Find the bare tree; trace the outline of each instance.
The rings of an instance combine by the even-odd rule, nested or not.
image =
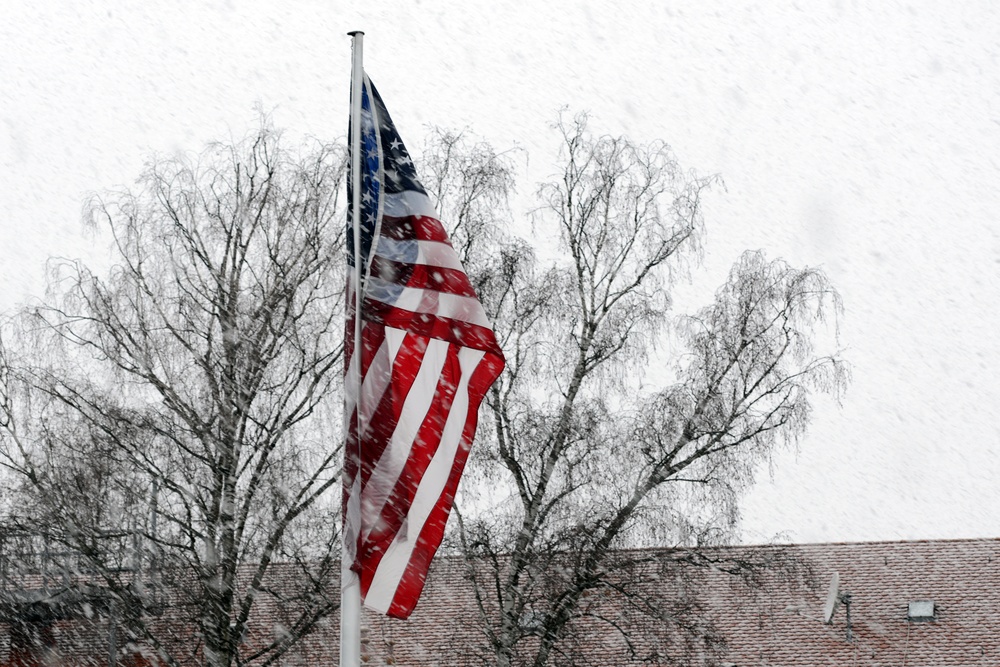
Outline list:
[[[2,371],[0,463],[11,472],[17,504],[9,509],[11,520],[75,554],[73,582],[98,589],[132,636],[170,664],[202,663],[214,666],[273,663],[337,605],[338,503],[334,493],[340,475],[340,392],[342,353],[342,210],[338,206],[346,165],[343,147],[319,146],[301,157],[288,153],[265,121],[258,133],[235,145],[215,144],[197,157],[179,156],[150,163],[133,189],[94,199],[88,211],[97,229],[111,236],[112,269],[99,273],[78,262],[58,262],[47,303],[24,311],[9,324]],[[252,613],[264,603],[285,623],[280,627],[252,626]]]
[[[583,116],[559,123],[563,147],[559,177],[539,188],[535,230],[562,238],[562,259],[547,264],[535,257],[536,244],[511,235],[506,203],[514,188],[510,158],[460,135],[438,132],[421,173],[497,329],[508,368],[489,394],[464,489],[456,543],[468,560],[487,665],[587,664],[580,640],[597,627],[612,629],[638,661],[659,664],[715,660],[722,646],[704,616],[696,589],[655,586],[662,579],[694,581],[705,572],[723,572],[752,585],[756,571],[781,563],[774,555],[712,551],[735,535],[738,497],[772,449],[801,435],[808,421],[811,391],[837,391],[846,379],[841,359],[815,350],[816,326],[841,306],[824,274],[746,252],[710,305],[688,317],[671,313],[670,289],[698,254],[702,230],[701,197],[712,181],[683,173],[667,146],[591,135]],[[212,666],[275,662],[335,606],[335,499],[326,499],[339,474],[342,284],[337,196],[344,172],[343,150],[326,148],[299,160],[282,151],[267,128],[243,146],[215,146],[196,160],[176,159],[150,165],[137,189],[94,202],[95,219],[114,238],[114,267],[105,279],[77,263],[63,263],[47,304],[20,315],[6,331],[15,341],[0,358],[0,461],[17,480],[10,516],[72,551],[81,561],[79,581],[94,582],[128,614],[127,628],[174,665],[198,659]],[[155,616],[160,594],[198,630],[189,638]],[[253,609],[264,603],[284,617],[280,628],[254,626]]]
[[[670,649],[636,659],[664,663],[694,656],[711,661],[720,647],[697,616],[694,600],[664,599],[650,583],[661,577],[711,568],[744,575],[774,562],[772,556],[731,558],[698,549],[725,542],[737,528],[737,496],[752,482],[754,470],[778,444],[795,440],[807,426],[811,391],[837,391],[845,381],[845,366],[835,351],[824,355],[814,350],[814,327],[840,308],[838,295],[820,270],[794,268],[753,251],[742,255],[712,303],[690,317],[671,314],[670,287],[698,252],[702,228],[701,197],[712,181],[682,172],[667,145],[589,134],[585,115],[557,125],[563,139],[560,177],[540,187],[535,229],[558,229],[566,260],[540,267],[527,243],[480,229],[494,227],[511,187],[510,164],[481,144],[462,149],[461,138],[446,134],[429,157],[432,188],[455,215],[444,220],[477,231],[463,236],[477,288],[495,321],[508,369],[490,393],[481,432],[490,441],[478,443],[470,469],[478,484],[466,482],[459,541],[468,558],[490,665],[583,664],[572,639],[597,618],[628,636],[628,627],[597,611],[607,598],[656,620]],[[688,547],[683,551],[650,553],[627,546]],[[477,188],[490,191],[494,204],[477,209]],[[477,246],[477,239],[489,239],[490,249]]]

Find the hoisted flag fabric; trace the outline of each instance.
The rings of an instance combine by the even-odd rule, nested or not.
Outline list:
[[[355,289],[353,274],[349,271],[348,290],[346,409],[348,429],[344,469],[345,551],[359,577],[364,605],[392,617],[407,618],[417,603],[432,559],[441,542],[457,486],[475,434],[479,404],[505,364],[491,324],[434,209],[384,105],[367,75],[361,87],[361,236],[359,259],[362,269],[361,341],[354,341]],[[350,372],[353,354],[361,354],[361,388]],[[353,231],[349,220],[348,262],[352,268],[355,261]]]

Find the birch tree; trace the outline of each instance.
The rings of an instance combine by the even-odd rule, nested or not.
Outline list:
[[[177,156],[151,162],[133,188],[93,198],[87,216],[111,245],[111,270],[98,272],[79,262],[57,261],[48,298],[9,322],[2,378],[0,461],[12,474],[19,504],[11,509],[12,522],[75,555],[71,580],[99,590],[102,600],[122,616],[121,641],[143,646],[165,664],[266,665],[277,660],[339,603],[336,579],[339,544],[336,493],[340,469],[340,391],[342,360],[342,194],[345,166],[344,147],[319,146],[298,156],[281,147],[277,133],[265,123],[259,132],[234,145],[215,144],[198,156]],[[253,611],[263,603],[281,626],[252,624]]]
[[[562,147],[557,177],[540,187],[531,221],[537,236],[561,239],[557,259],[540,261],[537,242],[517,237],[507,203],[514,191],[512,156],[446,131],[434,134],[420,174],[496,327],[508,369],[488,395],[459,504],[455,546],[468,562],[483,650],[464,647],[488,665],[586,665],[580,639],[597,626],[611,627],[631,647],[634,633],[654,628],[661,640],[655,653],[633,656],[651,664],[716,659],[722,644],[700,613],[696,595],[657,594],[656,579],[695,580],[700,572],[723,572],[750,583],[761,568],[782,565],[747,554],[713,551],[737,531],[739,498],[771,451],[804,433],[813,394],[842,388],[846,372],[838,353],[815,346],[841,306],[824,274],[749,251],[740,258],[710,304],[689,314],[673,313],[671,291],[698,259],[703,236],[702,197],[713,181],[683,172],[667,145],[591,134],[584,115],[558,124]],[[326,500],[339,472],[342,297],[341,228],[337,197],[344,172],[343,150],[324,148],[299,160],[282,151],[267,128],[244,145],[215,147],[196,159],[172,159],[150,165],[135,189],[94,201],[95,222],[114,239],[114,268],[106,277],[78,263],[63,263],[46,304],[21,315],[9,326],[0,366],[0,460],[18,481],[15,497],[31,501],[13,517],[79,554],[89,576],[98,575],[105,594],[134,609],[128,629],[170,663],[199,660],[214,666],[274,662],[336,605],[334,502]],[[195,625],[194,641],[187,641],[143,611],[159,591]],[[279,605],[286,622],[277,629],[252,624],[258,604]]]
[[[823,321],[840,310],[839,296],[820,270],[796,268],[755,251],[741,255],[712,303],[688,316],[671,312],[671,289],[698,257],[703,233],[702,199],[712,180],[685,173],[667,145],[591,134],[585,115],[558,124],[562,145],[558,178],[539,187],[534,223],[536,232],[559,232],[562,258],[546,266],[536,260],[529,244],[501,234],[468,233],[473,245],[465,253],[493,259],[467,263],[495,323],[509,366],[489,395],[481,431],[490,438],[477,444],[461,510],[459,541],[469,563],[485,646],[483,663],[503,666],[585,664],[572,638],[594,623],[611,625],[628,641],[630,630],[622,611],[642,616],[663,635],[663,651],[634,658],[654,663],[718,657],[720,646],[689,600],[665,599],[650,582],[710,569],[751,579],[760,567],[776,567],[775,556],[724,556],[705,548],[731,540],[738,525],[738,498],[773,449],[802,435],[808,422],[811,396],[818,391],[838,392],[847,375],[837,350],[818,351],[813,343],[830,333]],[[479,145],[460,151],[454,138],[437,147],[429,161],[446,209],[461,212],[449,221],[471,229],[494,226],[498,205],[476,210],[476,185],[490,175],[490,192],[499,200],[510,194],[509,161]],[[686,547],[678,552],[633,550],[630,547]],[[474,247],[477,237],[489,241],[492,251]],[[618,615],[606,616],[610,599]]]

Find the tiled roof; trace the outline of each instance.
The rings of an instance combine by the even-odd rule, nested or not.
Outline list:
[[[731,650],[727,661],[740,665],[818,666],[822,665],[895,666],[945,666],[1000,665],[1000,539],[819,544],[797,546],[792,549],[811,565],[818,585],[814,591],[782,591],[779,586],[764,590],[761,601],[754,608],[733,614],[734,602],[722,596],[711,605],[714,617]],[[829,581],[834,572],[839,573],[840,591],[850,594],[851,640],[847,640],[846,609],[841,605],[829,626],[821,621]],[[932,599],[937,614],[934,621],[907,621],[908,602]]]
[[[665,601],[682,597],[706,620],[698,629],[725,642],[719,661],[738,666],[820,667],[824,665],[938,667],[1000,664],[1000,539],[816,544],[756,548],[795,557],[810,574],[806,577],[790,577],[778,569],[764,575],[761,588],[752,593],[719,571],[703,570],[703,575],[682,585],[670,578],[652,581]],[[437,560],[418,608],[407,622],[366,615],[368,664],[421,667],[488,664],[488,656],[464,561],[454,557]],[[631,622],[629,644],[606,624],[591,624],[567,639],[569,662],[579,665],[638,665],[680,657],[683,652],[652,618],[625,615],[619,617]],[[281,664],[308,667],[337,665],[338,620],[336,616],[323,621]],[[76,634],[90,638],[73,649],[71,621],[60,621],[55,633],[62,664],[106,664],[106,640],[98,639],[100,623],[76,627]],[[821,619],[831,574],[839,574],[840,592],[850,594],[851,639],[847,637],[845,606],[841,605],[828,625]],[[253,642],[280,630],[280,622],[262,606],[248,641]],[[934,600],[935,620],[908,621],[907,603],[918,600]],[[9,661],[9,642],[0,635],[0,663]],[[719,556],[738,554],[751,548],[718,549]],[[615,603],[604,599],[602,611],[615,615]],[[679,552],[648,551],[651,556],[666,558]],[[97,650],[104,660],[73,654]]]
[[[726,648],[720,661],[739,666],[818,667],[824,665],[938,667],[984,665],[1000,665],[1000,539],[812,544],[783,547],[788,555],[800,557],[811,572],[811,578],[790,582],[782,576],[765,577],[763,587],[752,595],[742,586],[733,586],[729,576],[715,571],[700,580],[696,596]],[[370,619],[370,648],[375,662],[389,656],[399,665],[456,665],[455,647],[467,655],[483,643],[474,630],[476,618],[456,561],[441,561],[432,575],[424,598],[409,622]],[[651,655],[641,636],[632,638],[637,645],[634,658],[629,655],[623,642],[605,626],[594,630],[585,649],[586,663],[605,665],[640,664]],[[847,638],[846,607],[840,604],[830,625],[821,619],[832,573],[838,573],[841,593],[850,593],[851,639]],[[933,599],[937,616],[931,621],[908,621],[908,602]],[[669,647],[657,646],[656,651],[669,651]]]

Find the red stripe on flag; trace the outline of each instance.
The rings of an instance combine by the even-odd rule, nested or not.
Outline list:
[[[433,217],[414,215],[400,217],[382,216],[381,236],[397,240],[409,240],[434,241],[451,245],[450,241],[441,222]]]
[[[350,415],[347,416],[344,464],[343,507],[346,508],[349,494],[350,481],[354,479],[359,469],[358,414],[356,404]],[[379,323],[362,322],[361,372],[363,377],[384,339],[384,326]],[[352,385],[358,382],[351,365],[354,348],[354,316],[348,318],[345,334],[345,381]],[[348,310],[353,315],[353,307]],[[359,386],[357,393],[361,392]]]
[[[414,264],[399,262],[376,256],[372,261],[371,275],[387,282],[412,288],[427,289],[445,293],[474,298],[477,296],[473,286],[464,272],[458,270],[421,264]]]
[[[391,327],[406,330],[432,338],[444,340],[467,347],[488,352],[503,357],[492,329],[463,321],[404,310],[378,301],[366,300],[364,304],[365,319]]]

